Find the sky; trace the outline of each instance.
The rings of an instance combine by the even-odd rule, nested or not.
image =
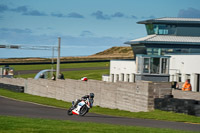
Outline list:
[[[58,37],[61,37],[61,56],[82,56],[94,54],[115,46],[127,46],[123,42],[146,36],[145,26],[141,24],[137,24],[138,21],[164,17],[177,17],[200,18],[200,0],[126,0],[0,0],[0,44],[11,45],[24,45],[28,47],[35,46],[58,46]],[[6,49],[0,48],[0,58],[23,57],[51,57],[53,53],[52,50],[44,50]],[[54,51],[55,56],[58,54]]]

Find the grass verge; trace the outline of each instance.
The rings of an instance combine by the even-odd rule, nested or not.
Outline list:
[[[63,133],[61,132],[69,133],[73,132],[74,133],[86,132],[87,133],[97,133],[95,132],[102,133],[151,133],[192,133],[188,131],[173,130],[171,129],[147,128],[148,127],[123,126],[119,125],[104,124],[101,124],[85,122],[76,122],[60,120],[50,120],[46,119],[30,118],[16,117],[4,116],[0,116],[0,122],[1,120],[0,128],[0,132],[8,133],[13,132],[22,132],[27,133],[32,132],[51,133],[49,132],[58,133]]]
[[[200,124],[200,117],[197,117],[183,114],[156,110],[148,112],[134,112],[124,111],[116,109],[100,108],[102,107],[95,106],[89,111],[92,113],[103,114],[108,115],[125,117],[136,118],[150,119],[163,120],[172,121],[183,122],[196,123]],[[71,105],[71,103],[62,101],[60,100],[55,100],[57,99],[43,97],[31,95],[23,93],[18,93],[9,91],[4,89],[0,89],[0,95],[8,97],[25,101],[28,101],[46,105],[48,105],[63,108],[69,108]]]

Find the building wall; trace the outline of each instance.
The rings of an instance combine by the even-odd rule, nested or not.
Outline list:
[[[200,92],[200,55],[192,55],[186,54],[188,55],[168,55],[171,56],[169,66],[170,81],[185,82],[186,79],[190,79],[190,80],[192,87],[192,91],[199,92]],[[134,60],[112,60],[110,63],[110,75],[108,79],[108,76],[106,81],[104,77],[104,81],[116,82],[120,81],[129,82],[135,82],[136,79],[137,81],[136,70],[136,61]],[[155,79],[158,81],[160,81],[160,79]]]
[[[181,36],[200,36],[200,27],[177,27],[176,31],[176,35]]]
[[[134,75],[136,72],[136,64],[135,60],[111,60],[110,63],[110,78],[111,82],[123,81],[128,82],[134,82]]]
[[[200,73],[200,55],[190,55],[186,54],[188,55],[169,55],[171,56],[170,61],[170,74],[172,74],[176,72],[188,74],[196,73]]]
[[[200,74],[200,55],[190,55],[186,54],[188,55],[169,55],[171,56],[170,61],[170,67],[169,71],[170,77],[170,81],[185,82],[186,79],[190,79],[190,80],[192,87],[192,91],[200,91],[200,84],[199,86],[197,82],[200,82],[198,78],[198,77]]]
[[[160,98],[167,94],[171,94],[171,84],[169,83],[138,82],[136,83],[126,83],[122,82],[114,83],[92,80],[88,80],[87,82],[83,81],[67,79],[65,80],[56,80],[56,81],[41,79],[37,80],[33,79],[18,79],[0,78],[0,83],[11,84],[16,85],[25,86],[25,93],[46,97],[54,98],[65,101],[70,102],[74,100],[92,92],[95,94],[94,105],[97,105],[101,107],[108,107],[106,108],[125,110],[133,112],[145,111],[154,110],[154,98]]]

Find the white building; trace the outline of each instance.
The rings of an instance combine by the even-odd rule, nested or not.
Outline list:
[[[154,81],[170,81],[183,82],[187,79],[190,79],[192,86],[192,91],[200,91],[200,28],[200,19],[188,18],[159,18],[143,21],[137,22],[140,24],[145,24],[148,36],[130,41],[124,43],[131,45],[134,55],[133,60],[111,60],[110,65],[110,74],[107,80],[111,82],[123,81],[126,82],[134,82],[139,80]]]

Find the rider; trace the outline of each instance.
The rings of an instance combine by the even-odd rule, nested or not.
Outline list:
[[[88,99],[89,99],[90,107],[91,108],[92,108],[94,100],[93,101],[94,96],[94,93],[90,93],[89,95],[86,95],[81,98],[81,100],[79,99],[77,99],[75,104],[74,105],[75,108],[78,104],[80,102],[83,100],[86,101]]]

